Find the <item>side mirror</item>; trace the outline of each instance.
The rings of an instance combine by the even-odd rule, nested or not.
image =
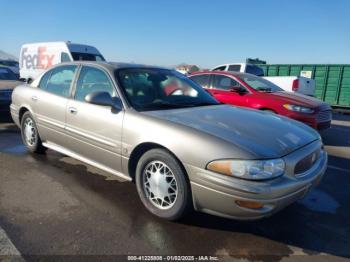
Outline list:
[[[107,92],[94,92],[87,95],[86,94],[85,100],[86,102],[97,105],[105,106],[109,106],[116,111],[121,111],[122,107],[122,105],[121,100],[117,97],[113,97]]]
[[[232,86],[231,88],[230,86],[230,91],[233,92],[234,92],[242,94],[246,92],[246,90],[240,86]]]

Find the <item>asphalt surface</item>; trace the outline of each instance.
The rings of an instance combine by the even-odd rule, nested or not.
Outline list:
[[[322,134],[329,156],[329,166],[325,176],[320,185],[311,191],[308,196],[271,217],[258,221],[246,222],[230,220],[199,213],[194,213],[180,222],[170,222],[159,219],[148,213],[142,205],[137,195],[134,184],[121,181],[110,175],[70,158],[49,150],[46,155],[33,155],[27,152],[21,141],[19,130],[11,124],[0,124],[0,226],[6,233],[10,241],[26,260],[34,260],[43,256],[51,259],[58,258],[77,258],[84,255],[96,255],[95,259],[119,258],[99,255],[218,255],[220,259],[266,260],[275,261],[286,260],[309,261],[310,258],[319,261],[341,261],[350,259],[350,116],[334,115],[333,128]],[[0,247],[0,262],[3,254]],[[81,257],[85,261],[88,257]]]

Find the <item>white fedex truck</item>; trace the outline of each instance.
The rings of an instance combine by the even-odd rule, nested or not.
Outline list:
[[[21,48],[19,61],[20,63],[20,78],[26,80],[30,83],[32,81],[43,72],[52,66],[59,63],[63,62],[84,60],[89,61],[106,61],[102,55],[95,47],[87,45],[61,41],[62,42],[50,42],[34,43],[24,44]]]

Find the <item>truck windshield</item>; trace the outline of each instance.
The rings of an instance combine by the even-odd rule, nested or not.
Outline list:
[[[0,80],[17,80],[17,77],[16,76],[10,69],[6,68],[1,68],[0,66]]]
[[[157,110],[202,106],[218,105],[219,103],[202,88],[194,82],[185,76],[175,71],[166,69],[144,68],[134,68],[130,69],[121,69],[116,71],[115,75],[122,88],[123,91],[131,105],[138,111]]]
[[[274,92],[285,91],[279,87],[271,82],[263,78],[248,74],[246,74],[241,76],[240,75],[240,79],[250,86],[252,88],[258,91],[263,92]]]
[[[83,53],[75,52],[71,52],[71,54],[73,58],[74,61],[105,61],[104,57],[103,56],[99,54]]]

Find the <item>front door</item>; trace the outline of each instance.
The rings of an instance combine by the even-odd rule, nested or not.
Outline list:
[[[72,98],[67,102],[66,117],[66,131],[68,135],[70,145],[74,152],[81,156],[98,164],[113,170],[121,173],[121,147],[122,125],[124,115],[124,111],[116,112],[109,106],[104,106],[96,105],[85,102],[85,96],[91,93],[100,91],[107,92],[113,97],[118,96],[115,87],[108,74],[103,70],[99,68],[91,66],[82,66],[76,85],[75,91]]]
[[[66,142],[65,133],[66,108],[71,89],[71,86],[77,70],[77,65],[66,65],[57,67],[49,71],[42,77],[38,87],[32,93],[32,105],[35,119],[42,140],[57,144],[61,146],[67,146]]]
[[[249,94],[248,92],[244,93],[239,93],[232,90],[233,87],[235,87],[239,86],[244,89],[245,89],[242,85],[232,78],[224,75],[213,75],[213,79],[211,89],[209,89],[210,93],[219,101],[223,103],[228,104],[239,106],[248,106],[248,98]]]

